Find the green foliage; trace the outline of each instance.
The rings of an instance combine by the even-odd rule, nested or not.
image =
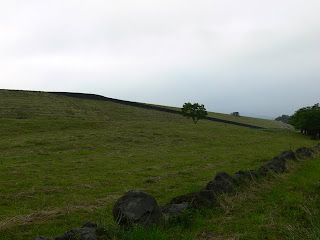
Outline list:
[[[183,105],[182,111],[182,115],[188,118],[192,118],[192,119],[195,124],[197,123],[199,119],[203,119],[206,118],[207,114],[208,114],[203,104],[199,105],[201,104],[196,103],[192,104],[189,102]]]
[[[295,128],[300,130],[311,135],[313,135],[320,132],[320,108],[319,103],[312,106],[305,107],[300,109],[296,111],[294,115],[290,117],[290,122]]]
[[[289,123],[290,116],[288,115],[283,115],[278,117],[274,120],[279,121],[281,121],[285,123]]]

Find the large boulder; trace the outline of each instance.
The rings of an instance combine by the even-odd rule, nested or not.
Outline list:
[[[233,189],[233,180],[231,176],[224,172],[221,172],[217,174],[214,180],[209,182],[206,188],[206,190],[212,191],[215,195],[218,195],[224,193],[228,193],[232,191]]]
[[[177,217],[183,213],[188,207],[189,204],[187,202],[183,202],[179,204],[172,204],[166,205],[161,207],[162,213],[168,218],[172,218]]]
[[[312,152],[309,148],[303,147],[298,149],[297,149],[295,153],[298,158],[307,158],[312,156]]]
[[[160,208],[154,197],[148,194],[141,191],[135,190],[130,190],[121,197],[115,204],[113,208],[113,216],[117,224],[124,226],[130,226],[134,224],[139,224],[145,226],[150,226],[158,224],[163,221],[163,216]]]
[[[188,208],[194,208],[196,209],[201,207],[210,205],[216,202],[216,198],[212,191],[204,190],[205,191],[201,191],[188,193],[184,195],[176,197],[170,201],[170,204],[177,204],[188,203]]]

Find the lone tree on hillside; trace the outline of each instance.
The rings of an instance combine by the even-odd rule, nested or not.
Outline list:
[[[298,110],[291,116],[289,121],[295,128],[300,130],[301,132],[311,136],[315,140],[318,134],[320,138],[320,108],[319,103],[312,106],[302,108]]]
[[[193,122],[196,124],[199,119],[203,119],[206,118],[207,114],[207,112],[203,104],[199,105],[201,104],[196,103],[192,104],[189,102],[188,103],[184,103],[182,110],[182,115],[188,118],[192,118]]]

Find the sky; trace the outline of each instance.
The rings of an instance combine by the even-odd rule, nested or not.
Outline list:
[[[0,89],[83,92],[99,94],[104,96],[126,100],[180,107],[186,102],[197,102],[205,105],[207,110],[216,112],[229,113],[237,111],[242,115],[273,118],[283,114],[291,115],[299,108],[320,102],[320,0],[196,0],[86,0],[0,0]]]

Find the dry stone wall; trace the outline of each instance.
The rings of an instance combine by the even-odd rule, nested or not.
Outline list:
[[[245,171],[241,170],[231,176],[224,172],[219,172],[214,179],[210,181],[204,189],[196,192],[192,192],[173,198],[169,203],[164,206],[159,206],[155,198],[151,195],[138,190],[131,190],[124,194],[115,204],[113,208],[113,214],[115,222],[121,226],[130,227],[137,224],[145,227],[149,227],[160,224],[166,219],[175,218],[182,214],[187,209],[197,209],[206,206],[214,205],[221,194],[230,194],[238,186],[243,185],[253,180],[267,176],[269,174],[280,174],[285,172],[286,168],[287,160],[300,161],[298,160],[312,157],[320,153],[320,144],[310,148],[303,147],[298,149],[294,152],[290,150],[286,151],[275,157],[269,162],[256,170]],[[81,228],[71,229],[59,237],[54,240],[87,240],[108,239],[112,237],[107,230],[94,223],[89,222],[84,224]],[[33,240],[53,240],[46,237],[37,237]]]

